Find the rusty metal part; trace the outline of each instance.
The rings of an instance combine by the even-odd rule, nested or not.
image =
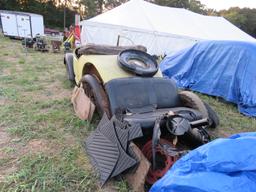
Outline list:
[[[156,167],[156,147],[159,143],[160,137],[161,135],[160,124],[162,117],[160,117],[156,119],[155,124],[153,129],[152,144],[152,169],[155,169]]]
[[[207,118],[203,118],[205,119],[202,119],[190,122],[191,127],[194,128],[200,127],[203,126],[208,126],[209,124],[209,120]]]
[[[169,146],[171,147],[169,148],[174,148],[173,144],[170,142],[164,139],[160,139],[159,143],[156,147],[156,166],[154,170],[152,166],[149,170],[146,179],[146,183],[150,185],[154,184],[157,180],[164,176],[164,175],[170,168],[178,159],[179,157],[178,153],[168,154],[166,151],[166,147]],[[142,152],[149,161],[151,161],[153,153],[152,152],[152,140],[150,140],[143,146],[142,151]]]
[[[86,66],[85,64],[82,72],[82,76],[83,75],[89,74],[95,77],[98,81],[98,82],[102,84],[103,81],[98,71],[93,64],[89,63],[86,64]]]
[[[130,146],[133,151],[136,155],[137,159],[138,159],[139,163],[136,169],[136,170],[131,171],[124,176],[127,181],[129,185],[132,189],[132,191],[137,192],[143,192],[144,190],[144,186],[146,177],[148,173],[149,169],[151,165],[149,161],[147,159],[143,154],[139,148],[133,143],[131,143]]]

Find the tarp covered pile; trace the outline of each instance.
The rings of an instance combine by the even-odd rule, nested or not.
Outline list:
[[[177,161],[174,165],[165,175],[165,176],[153,185],[150,192],[251,192],[256,191],[256,162],[255,164],[256,156],[255,150],[256,142],[256,133],[245,133],[231,136],[230,138],[220,139],[215,140],[192,151]]]
[[[232,41],[207,41],[198,43],[189,48],[172,55],[166,57],[160,64],[160,68],[164,75],[176,81],[179,88],[186,88],[203,93],[224,98],[226,100],[237,104],[240,112],[249,116],[256,116],[256,91],[255,87],[256,77],[256,43],[251,43]]]

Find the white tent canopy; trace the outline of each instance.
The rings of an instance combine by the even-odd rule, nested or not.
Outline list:
[[[132,0],[93,18],[81,22],[82,28],[81,38],[82,44],[89,43],[116,45],[117,43],[118,36],[120,36],[119,45],[125,45],[138,44],[146,46],[150,54],[167,54],[182,49],[191,45],[198,41],[205,40],[232,40],[256,42],[256,40],[223,18],[222,17],[206,16],[195,13],[185,9],[165,7],[156,5],[142,0]]]

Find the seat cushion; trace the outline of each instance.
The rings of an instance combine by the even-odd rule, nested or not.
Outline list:
[[[129,122],[132,123],[138,123],[143,128],[153,128],[155,123],[156,119],[162,115],[169,112],[169,111],[173,111],[173,112],[182,116],[186,118],[190,121],[194,121],[197,120],[202,119],[202,114],[198,111],[190,108],[182,107],[177,107],[173,108],[169,108],[157,109],[155,111],[144,113],[133,113],[135,114],[129,113],[131,114],[128,113],[124,115],[124,120]]]
[[[105,88],[109,99],[111,112],[113,116],[118,109],[128,110],[126,109],[142,108],[148,106],[155,106],[156,109],[166,108],[170,108],[179,106],[179,99],[176,86],[172,80],[163,78],[148,78],[133,77],[129,78],[125,78],[115,79],[110,81],[105,84]]]

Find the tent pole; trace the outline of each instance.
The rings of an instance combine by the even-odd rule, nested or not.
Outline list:
[[[117,47],[118,45],[119,47],[120,35],[118,35],[117,43]]]

